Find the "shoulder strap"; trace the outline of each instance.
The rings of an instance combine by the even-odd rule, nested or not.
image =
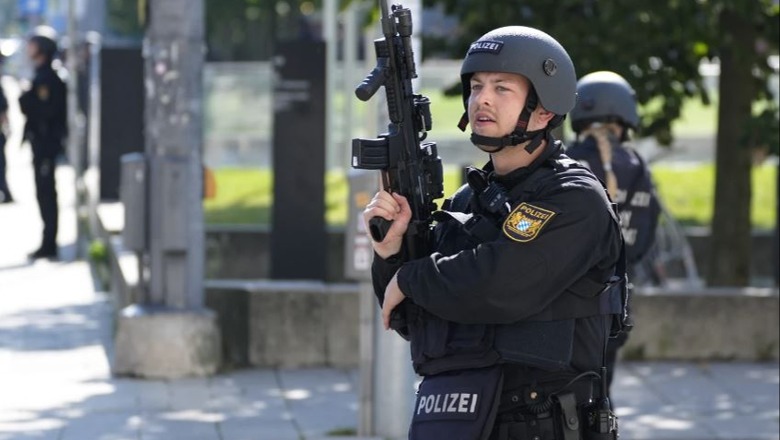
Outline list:
[[[454,193],[450,200],[449,207],[444,209],[454,212],[467,212],[469,209],[470,201],[473,194],[473,190],[466,184],[464,184]]]

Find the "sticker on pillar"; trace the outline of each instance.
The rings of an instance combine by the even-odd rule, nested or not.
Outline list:
[[[372,250],[370,242],[367,236],[363,235],[358,235],[355,239],[353,258],[353,266],[356,271],[366,271],[370,269],[372,258]]]

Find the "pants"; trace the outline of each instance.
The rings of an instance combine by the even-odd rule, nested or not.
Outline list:
[[[57,251],[56,239],[58,224],[58,209],[55,176],[55,168],[56,162],[54,157],[34,157],[33,163],[34,169],[37,199],[42,220],[44,225],[41,249],[45,251]]]
[[[6,160],[4,148],[5,147],[6,139],[5,135],[0,130],[0,203],[1,203],[12,198],[7,182],[6,177]]]

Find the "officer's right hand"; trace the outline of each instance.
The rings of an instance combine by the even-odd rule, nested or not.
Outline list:
[[[374,250],[381,258],[386,259],[400,252],[403,238],[411,218],[411,209],[407,200],[404,196],[397,194],[384,191],[379,191],[374,197],[363,212],[363,219],[367,230],[369,230],[368,221],[374,217],[380,217],[392,222],[391,226],[382,242],[377,242],[372,239],[372,245]]]

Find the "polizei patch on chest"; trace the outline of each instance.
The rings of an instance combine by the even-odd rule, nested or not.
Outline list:
[[[472,43],[469,49],[468,54],[477,53],[487,53],[498,54],[501,50],[504,43],[500,41],[494,41],[487,40],[483,41],[479,41]]]
[[[536,238],[543,227],[555,216],[555,212],[526,203],[520,203],[509,215],[503,224],[503,231],[506,236],[515,241],[522,242],[527,242]]]
[[[460,392],[448,392],[421,394],[418,396],[415,408],[414,419],[419,420],[452,419],[473,420],[477,418],[479,408],[478,404],[481,400],[478,392],[464,390]]]

